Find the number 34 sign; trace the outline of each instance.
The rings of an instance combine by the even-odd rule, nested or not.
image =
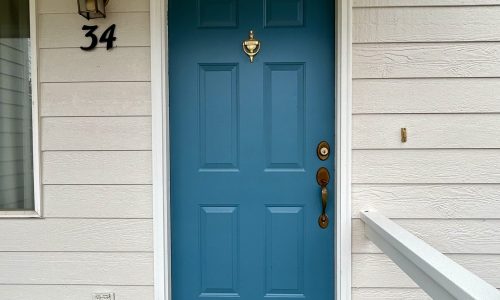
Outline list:
[[[91,42],[89,46],[85,47],[80,47],[82,50],[89,51],[93,49],[97,46],[98,42],[101,43],[106,43],[106,50],[113,48],[113,44],[116,39],[114,35],[116,26],[117,25],[113,24],[104,31],[99,38],[95,35],[95,31],[98,29],[98,25],[89,26],[91,25],[83,25],[82,30],[87,31],[85,37],[91,38]]]

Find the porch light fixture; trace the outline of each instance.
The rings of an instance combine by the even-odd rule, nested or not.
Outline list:
[[[88,20],[98,18],[104,18],[106,17],[105,6],[108,4],[109,0],[77,0],[78,2],[78,11],[80,15],[81,15]]]

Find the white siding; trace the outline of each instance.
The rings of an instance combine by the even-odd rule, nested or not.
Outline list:
[[[499,0],[353,0],[353,7],[413,7],[450,6],[454,7],[463,6],[496,5],[500,5]]]
[[[153,299],[153,245],[151,167],[151,133],[149,37],[149,0],[110,1],[108,17],[103,20],[87,21],[76,13],[76,2],[71,0],[40,0],[38,4],[40,94],[43,200],[43,219],[0,219],[0,299],[27,300],[69,299],[86,300],[95,292],[115,292],[119,300]],[[99,32],[116,22],[117,47],[109,51],[102,47],[90,52],[84,52],[78,47],[89,45],[81,25],[94,23],[100,25]]]
[[[153,299],[153,287],[147,286],[104,286],[68,285],[8,285],[2,287],[2,296],[10,300],[44,300],[63,299],[90,300],[89,295],[98,292],[106,292],[112,290],[115,292],[116,299],[124,300]]]
[[[354,0],[353,17],[353,128],[353,299],[430,299],[413,282],[372,243],[364,236],[364,227],[359,218],[359,210],[374,209],[391,218],[411,232],[500,289],[500,141],[500,35],[500,0]],[[404,144],[400,141],[400,130],[403,126],[408,129],[408,142]]]

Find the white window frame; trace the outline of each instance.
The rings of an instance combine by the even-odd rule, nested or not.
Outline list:
[[[152,129],[152,154],[154,241],[154,300],[172,300],[171,289],[171,269],[170,196],[170,147],[168,102],[169,98],[168,73],[166,71],[168,67],[168,29],[167,17],[168,0],[150,0],[151,63]],[[336,12],[336,29],[335,33],[336,47],[335,77],[336,83],[336,128],[335,179],[336,194],[335,209],[335,282],[331,282],[335,287],[334,300],[351,300],[351,271],[352,267],[351,240],[351,168],[352,100],[352,0],[331,0],[335,2]]]
[[[33,167],[33,185],[34,199],[34,209],[30,210],[0,210],[0,218],[42,218],[41,197],[41,163],[40,140],[39,102],[38,58],[38,33],[36,0],[29,0],[30,35],[31,53],[31,74],[32,88],[31,92],[32,98],[32,127]]]

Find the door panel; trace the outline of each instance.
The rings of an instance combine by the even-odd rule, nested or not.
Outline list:
[[[300,296],[304,295],[304,236],[304,224],[303,207],[296,206],[294,207],[267,207],[266,216],[266,252],[265,256],[266,280],[266,296],[276,296],[281,295]]]
[[[202,207],[200,213],[200,243],[202,287],[201,293],[207,295],[216,294],[237,295],[238,275],[238,264],[239,258],[238,243],[239,239],[238,234],[238,215],[237,207]]]
[[[200,151],[201,161],[201,170],[206,171],[238,170],[238,143],[239,139],[238,124],[238,92],[237,87],[238,69],[236,64],[205,64],[200,66],[199,90],[200,96],[200,137],[201,147]]]
[[[326,161],[319,161],[315,147],[324,139],[333,147],[334,101],[333,0],[169,0],[169,49],[171,160],[172,260],[173,300],[184,300],[207,298],[234,298],[252,300],[268,298],[291,299],[303,298],[312,300],[333,299],[333,196],[329,197],[326,211],[330,218],[330,226],[323,230],[317,225],[321,210],[321,189],[316,180],[316,170],[326,166],[333,175],[333,155]],[[242,41],[248,38],[250,29],[261,43],[261,49],[252,64],[242,49]],[[328,189],[334,190],[331,182]]]
[[[304,136],[305,127],[304,86],[304,67],[302,63],[298,64],[284,63],[274,63],[270,64],[266,63],[264,67],[264,130],[266,134],[265,139],[266,147],[267,171],[278,170],[292,170],[303,171],[305,143]]]

